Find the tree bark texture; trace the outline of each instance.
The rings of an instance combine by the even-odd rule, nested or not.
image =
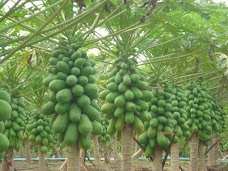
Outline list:
[[[105,142],[104,141],[103,146],[104,153],[103,153],[105,161],[106,164],[110,164],[110,158],[109,151],[109,147],[107,146],[107,142]]]
[[[208,152],[208,156],[207,165],[209,166],[213,166],[215,160],[214,156],[215,158],[214,153],[214,148],[213,148]],[[214,143],[214,139],[212,136],[212,139],[211,139],[209,147],[211,147]]]
[[[190,147],[190,171],[198,171],[198,155],[199,139],[198,137],[195,132],[192,136]]]
[[[179,167],[179,152],[178,143],[174,144],[172,144],[171,149],[171,171],[179,171],[180,170]]]
[[[94,154],[95,162],[96,170],[99,170],[100,168],[100,152],[99,147],[98,136],[94,136],[93,138],[94,146]]]
[[[80,155],[80,149],[79,144],[74,144],[76,145],[69,147],[68,145],[67,150],[68,152],[67,157],[67,171],[80,171],[80,162],[81,164]]]
[[[39,170],[42,171],[46,171],[45,157],[45,153],[42,153],[41,150],[41,146],[39,146],[38,149],[39,163]]]
[[[134,170],[132,168],[132,161],[133,145],[133,129],[129,126],[131,125],[125,125],[121,132],[121,140],[122,148],[121,146],[122,160],[122,171],[130,171]]]
[[[8,148],[5,153],[3,158],[2,165],[2,171],[10,171],[11,164],[14,168],[13,163],[13,149],[12,148]],[[13,167],[12,169],[14,169]]]
[[[154,150],[152,155],[153,157],[153,170],[156,171],[162,171],[162,155],[163,151],[160,146],[157,145]]]
[[[113,151],[114,160],[113,167],[113,171],[119,171],[120,170],[120,166],[119,163],[120,165],[119,155],[118,157],[118,152],[117,139],[115,139],[117,138],[113,139],[113,145],[112,143]]]
[[[214,163],[218,160],[219,156],[219,143],[217,143],[214,147]],[[219,137],[215,137],[213,142],[216,143],[219,139]]]
[[[28,138],[26,138],[25,140],[25,144],[26,158],[26,162],[29,163],[31,162],[30,158],[31,159],[30,144]]]
[[[205,147],[202,142],[199,142],[199,168],[198,166],[199,171],[207,171],[206,160],[204,155],[205,151]]]

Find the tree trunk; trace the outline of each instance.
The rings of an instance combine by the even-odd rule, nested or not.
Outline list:
[[[31,158],[30,145],[28,138],[25,139],[25,144],[26,158],[26,162],[29,163],[31,162],[30,159]]]
[[[80,149],[80,157],[82,160],[83,163],[85,160],[85,150],[84,149]]]
[[[199,139],[197,135],[196,134],[195,132],[192,136],[190,147],[190,171],[198,171],[198,153]]]
[[[117,139],[113,139],[113,146],[112,144],[113,148],[113,154],[114,158],[113,171],[119,171],[120,169],[119,164],[118,149],[117,143]]]
[[[214,149],[214,163],[218,160],[219,156],[219,143],[218,143],[213,147]],[[216,143],[217,142],[219,138],[217,137],[215,137],[213,142]]]
[[[206,160],[204,155],[205,151],[205,149],[203,144],[200,140],[199,145],[199,171],[207,171]]]
[[[122,148],[121,146],[122,160],[122,171],[130,171],[134,170],[132,168],[132,155],[133,151],[132,147],[133,143],[133,130],[130,125],[125,125],[121,132],[121,140]]]
[[[42,171],[46,171],[46,167],[45,164],[46,166],[45,161],[45,154],[41,152],[41,146],[38,147],[39,162],[39,170]]]
[[[97,170],[101,169],[100,168],[100,152],[99,147],[98,136],[94,136],[93,138],[94,146],[94,156],[96,169]]]
[[[172,144],[171,151],[171,171],[179,171],[180,170],[179,167],[179,154],[178,143],[174,144]]]
[[[162,171],[162,152],[163,152],[160,146],[157,145],[154,150],[153,153],[153,170],[156,171]]]
[[[208,153],[208,158],[207,165],[209,166],[213,166],[214,164],[215,159],[214,158],[214,148],[212,148]],[[209,147],[211,147],[214,143],[214,138],[212,135],[212,139],[211,139]]]
[[[118,155],[118,151],[117,140],[115,139],[113,139],[113,150],[114,160],[118,161],[117,160],[119,159]]]
[[[67,171],[80,171],[80,151],[79,144],[77,144],[71,147],[67,147],[68,152],[67,157]]]
[[[104,155],[105,161],[106,164],[110,164],[110,160],[109,151],[109,147],[107,146],[107,142],[106,142],[104,143],[103,144]]]
[[[23,155],[23,142],[21,140],[20,144],[20,148],[21,147],[18,152],[19,157],[21,157],[22,159]]]
[[[5,153],[3,158],[2,167],[2,171],[10,171],[11,164],[14,168],[13,161],[13,149],[12,148],[8,148]],[[12,169],[14,169],[13,167]]]

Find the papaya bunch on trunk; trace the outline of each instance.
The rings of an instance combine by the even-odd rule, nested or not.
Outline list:
[[[212,125],[214,136],[219,136],[219,134],[223,133],[221,132],[225,130],[226,120],[227,119],[225,119],[227,115],[226,116],[226,112],[222,109],[222,107],[218,106],[220,105],[213,101],[212,100],[212,104],[213,110],[211,112],[211,119]]]
[[[9,141],[7,136],[2,133],[5,131],[5,126],[4,121],[11,118],[12,110],[12,108],[10,104],[11,102],[11,98],[9,93],[3,90],[0,90],[0,110],[1,108],[0,113],[0,141],[1,139],[0,144],[0,153],[5,152],[9,145]]]
[[[151,116],[151,120],[149,121],[144,122],[145,131],[139,136],[139,142],[144,146],[145,150],[145,156],[149,158],[152,154],[154,150],[159,145],[161,149],[165,150],[170,144],[173,135],[174,129],[173,125],[172,108],[173,107],[172,100],[171,96],[172,96],[173,91],[170,87],[157,84],[155,89],[152,85],[152,91],[153,96],[150,100],[149,105],[149,112]],[[174,137],[174,142],[178,141],[178,137]]]
[[[108,134],[107,129],[109,123],[107,119],[103,118],[102,117],[101,123],[103,127],[103,131],[101,135],[100,134],[98,138],[99,142],[103,143],[108,142],[111,140],[111,136]]]
[[[200,82],[199,83],[195,82],[189,82],[186,88],[186,94],[188,101],[186,109],[188,118],[187,123],[191,129],[191,130],[196,132],[200,140],[206,145],[210,141],[212,133],[212,119],[211,121],[212,107],[211,100],[212,98],[209,93],[207,88]]]
[[[190,135],[190,129],[187,123],[187,119],[188,119],[187,115],[187,111],[185,110],[187,103],[187,98],[183,89],[179,87],[172,87],[172,93],[171,97],[172,101],[172,117],[173,117],[171,122],[172,122],[174,129],[175,133],[176,131],[176,136],[179,138],[183,137],[188,138]]]
[[[95,83],[96,80],[94,75],[96,72],[95,68],[96,62],[93,60],[88,58],[86,50],[80,50],[76,43],[72,42],[71,44],[61,39],[60,42],[61,46],[57,47],[52,54],[52,56],[49,61],[49,70],[50,76],[43,80],[43,85],[49,88],[50,91],[49,96],[49,100],[42,108],[42,113],[46,115],[53,114],[52,121],[52,131],[59,136],[57,138],[67,146],[72,146],[79,143],[81,147],[86,150],[90,148],[92,142],[91,137],[92,134],[98,135],[102,133],[101,118],[98,105],[97,106],[96,100],[98,97],[98,89]]]
[[[139,72],[136,66],[136,60],[128,58],[127,59],[123,58],[118,58],[115,62],[115,66],[108,76],[108,79],[106,83],[107,88],[100,93],[100,97],[105,103],[102,105],[101,110],[104,114],[106,119],[110,120],[107,131],[110,135],[114,135],[117,132],[122,130],[125,125],[131,125],[134,131],[138,132],[142,132],[144,129],[143,122],[150,119],[150,115],[147,111],[149,106],[146,101],[152,94],[148,91],[146,89],[148,85],[146,82],[145,74],[143,72]]]
[[[26,127],[26,133],[27,131],[29,141],[31,142],[33,146],[37,145],[40,146],[41,152],[43,153],[47,153],[48,151],[48,147],[52,146],[55,141],[50,127],[50,119],[46,116],[42,114],[38,113],[33,116],[29,122]]]
[[[21,96],[17,93],[16,93],[11,96],[11,100],[10,104],[12,109],[12,111],[10,119],[9,119],[4,122],[5,126],[4,134],[9,140],[9,148],[12,148],[16,150],[19,150],[21,146],[20,141],[22,141],[24,138],[23,134],[25,126],[24,122],[26,121],[25,114],[25,105],[20,97]]]

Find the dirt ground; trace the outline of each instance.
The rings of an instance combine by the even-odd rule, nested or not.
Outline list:
[[[33,161],[29,164],[24,162],[15,162],[15,167],[17,170],[18,171],[38,171],[38,166],[39,162],[37,161]],[[138,162],[134,162],[133,167],[134,167],[134,171],[153,171],[152,168],[152,162],[148,161],[136,161]],[[47,171],[58,171],[59,167],[62,165],[63,161],[47,161],[46,167],[47,165]],[[220,165],[217,165],[208,169],[208,171],[228,171],[228,165],[222,164],[218,164]],[[111,164],[106,164],[102,163],[100,168],[99,171],[112,171],[114,167],[115,167],[113,163]],[[94,171],[96,170],[94,166],[89,162],[87,161],[82,167],[82,171]],[[188,171],[189,163],[190,162],[185,162],[181,163],[181,165],[184,170],[184,171]],[[165,166],[165,167],[164,171],[170,171],[170,164],[168,161]],[[118,163],[117,166],[120,166],[120,163]],[[1,171],[1,163],[0,165],[0,171]],[[120,169],[119,167],[118,171]]]

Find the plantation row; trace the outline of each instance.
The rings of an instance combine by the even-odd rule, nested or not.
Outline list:
[[[107,77],[105,88],[98,88],[96,72],[96,61],[88,57],[86,51],[82,50],[78,47],[77,42],[69,44],[66,40],[61,39],[59,43],[61,46],[55,48],[49,61],[48,77],[44,78],[41,86],[46,87],[48,99],[44,105],[33,109],[24,102],[19,92],[10,92],[10,90],[0,90],[0,153],[5,153],[5,157],[3,160],[2,170],[6,171],[10,164],[4,159],[10,159],[11,155],[13,149],[18,151],[23,140],[28,139],[33,146],[37,146],[41,157],[45,154],[58,142],[67,147],[67,171],[80,171],[80,156],[79,154],[80,148],[88,151],[93,143],[93,137],[97,136],[100,142],[108,142],[115,137],[121,142],[122,166],[123,171],[132,171],[133,137],[138,137],[137,140],[141,147],[145,157],[149,158],[153,157],[154,170],[162,170],[162,155],[163,151],[167,152],[174,149],[173,154],[177,152],[176,156],[171,153],[172,171],[179,170],[179,160],[178,143],[181,138],[187,141],[191,138],[190,171],[196,171],[201,170],[206,167],[204,159],[198,163],[198,151],[201,146],[203,154],[206,146],[208,147],[212,139],[219,136],[224,130],[225,126],[226,114],[221,105],[215,100],[201,78],[195,81],[191,81],[185,85],[172,85],[159,79],[154,75],[149,75],[140,68],[137,67],[137,60],[126,56],[122,56],[115,60],[113,67]],[[44,171],[44,168],[42,162],[39,168]],[[174,144],[177,147],[171,149]]]

